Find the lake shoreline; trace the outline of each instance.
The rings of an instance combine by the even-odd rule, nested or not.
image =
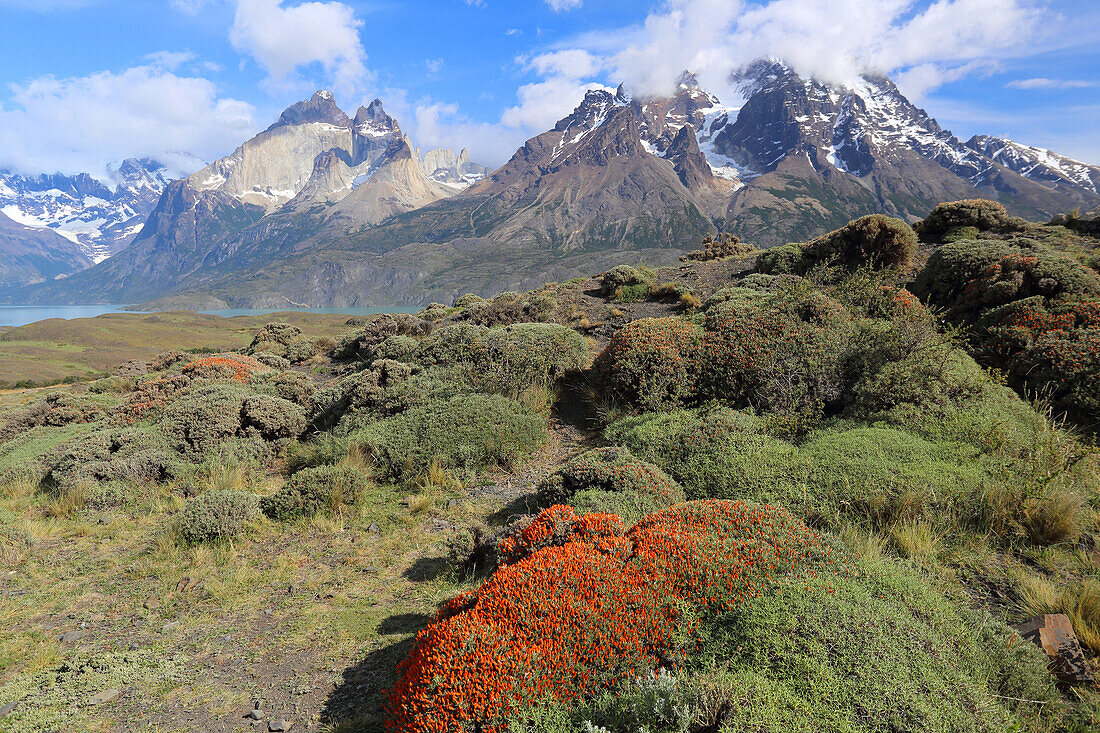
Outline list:
[[[131,310],[133,305],[72,305],[54,306],[32,305],[0,305],[0,327],[20,327],[51,319],[74,320],[112,314],[123,314],[136,316],[167,312],[190,312],[227,318],[242,316],[258,316],[288,312],[327,315],[367,316],[385,313],[417,313],[422,308],[405,306],[349,307],[309,308],[305,307],[256,308],[198,309],[180,309],[173,311],[147,311]]]

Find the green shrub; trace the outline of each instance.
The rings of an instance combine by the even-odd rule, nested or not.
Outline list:
[[[96,394],[120,394],[132,392],[136,389],[137,385],[136,379],[130,377],[112,376],[107,377],[91,382],[88,386],[89,392]]]
[[[489,389],[515,396],[531,385],[549,386],[571,371],[582,369],[588,364],[589,352],[585,339],[572,329],[557,324],[523,323],[488,330],[477,338],[472,347],[477,367]]]
[[[288,355],[288,347],[298,341],[302,340],[302,333],[300,329],[290,324],[277,322],[267,324],[257,331],[251,343],[245,352],[249,354],[269,354],[295,361]]]
[[[401,361],[409,359],[419,349],[420,342],[410,336],[398,335],[394,335],[389,337],[379,345],[376,351],[376,358],[380,360],[388,360]]]
[[[843,227],[823,235],[805,244],[792,243],[771,249],[761,254],[757,259],[756,268],[759,273],[776,275],[791,274],[804,274],[817,265],[837,265],[849,270],[861,267],[876,269],[901,269],[909,265],[917,249],[917,235],[911,226],[902,220],[873,213],[852,221]]]
[[[852,221],[839,229],[816,238],[806,245],[806,255],[814,262],[834,262],[847,268],[868,267],[875,269],[898,269],[907,267],[916,251],[917,235],[909,224],[902,220],[877,214],[872,214]]]
[[[1027,225],[1023,220],[1009,216],[1004,206],[998,202],[980,199],[975,199],[938,204],[919,225],[920,239],[929,242],[945,242],[949,237],[968,230],[1004,232],[1024,230]]]
[[[293,371],[268,371],[255,375],[248,385],[254,390],[262,394],[268,394],[294,403],[308,409],[311,405],[313,395],[316,389],[314,382],[308,375]]]
[[[374,457],[380,475],[387,478],[412,478],[425,472],[435,459],[446,468],[458,468],[473,471],[492,464],[509,465],[534,451],[546,439],[545,419],[525,412],[517,402],[501,396],[477,394],[462,394],[445,399],[435,399],[412,407],[402,413],[369,426],[354,433],[353,441]]]
[[[291,367],[290,361],[284,357],[267,351],[262,351],[252,355],[258,362],[272,370],[276,370],[283,372]],[[261,376],[267,372],[260,372],[254,379]]]
[[[788,243],[765,251],[758,256],[755,265],[758,273],[773,275],[802,274],[811,268],[804,244],[798,243]]]
[[[641,292],[642,298],[652,279],[648,274],[630,266],[620,264],[600,277],[600,293],[605,297],[623,300],[630,300],[629,295]]]
[[[306,339],[298,339],[287,345],[285,351],[285,357],[291,364],[300,364],[314,357],[317,353],[317,348],[312,342]]]
[[[365,418],[372,419],[400,413],[411,403],[410,377],[418,370],[413,365],[401,362],[384,360],[373,362],[369,368],[325,385],[314,393],[309,419],[310,425],[319,430],[327,430],[338,424],[345,416],[361,413]]]
[[[122,480],[134,483],[162,483],[180,474],[179,460],[169,450],[163,438],[149,429],[139,428],[108,428],[85,434],[55,448],[47,453],[44,461],[47,471],[44,482],[49,489],[60,492],[79,486],[88,486],[105,481]]]
[[[685,500],[686,496],[680,487],[655,465],[635,458],[628,449],[621,447],[610,447],[592,450],[575,457],[542,482],[538,488],[539,505],[546,507],[556,504],[570,504],[580,513],[617,513],[628,525],[657,510]]]
[[[332,350],[332,359],[340,361],[355,359],[370,361],[376,360],[375,350],[378,345],[383,343],[388,337],[396,335],[419,337],[428,333],[433,326],[430,322],[409,314],[383,314],[373,319],[365,328],[344,337]]]
[[[243,435],[269,441],[296,437],[302,433],[306,426],[305,414],[301,406],[284,399],[267,395],[251,395],[244,399],[240,409],[240,422]]]
[[[455,299],[453,303],[453,307],[460,308],[465,308],[482,304],[487,302],[485,298],[471,293],[469,293]]]
[[[35,427],[44,426],[60,427],[72,424],[87,423],[100,419],[104,414],[104,408],[99,402],[65,392],[54,392],[25,406],[14,409],[5,416],[0,428],[0,441],[5,441]]]
[[[473,348],[478,339],[487,331],[486,327],[463,322],[447,326],[432,333],[420,343],[413,357],[416,362],[425,365],[450,365],[462,363],[472,363],[475,357]]]
[[[674,407],[693,400],[697,392],[697,382],[701,364],[700,353],[703,334],[700,328],[691,322],[675,318],[644,318],[627,323],[612,339],[597,361],[596,368],[605,389],[618,399],[648,410]]]
[[[752,299],[721,304],[707,310],[702,377],[702,394],[739,408],[751,407],[757,410],[775,412],[792,422],[812,421],[843,397],[845,385],[845,357],[854,329],[850,313],[839,303],[820,292],[802,286],[777,292],[766,299]]]
[[[189,543],[195,543],[231,539],[239,536],[248,524],[259,516],[258,507],[258,498],[252,494],[236,491],[212,491],[201,494],[189,501],[180,516],[179,531],[182,538]]]
[[[367,477],[355,467],[345,464],[333,465],[321,465],[302,469],[292,475],[285,485],[276,494],[260,499],[260,509],[267,516],[273,519],[283,521],[312,516],[325,511],[336,513],[357,503],[370,484]]]
[[[796,449],[791,444],[763,433],[759,418],[726,407],[698,411],[680,410],[625,418],[609,426],[606,432],[607,440],[628,446],[633,454],[660,467],[683,486],[689,499],[716,498],[782,502],[795,493],[795,487],[801,483],[802,471],[796,460]]]
[[[608,428],[607,438],[625,445],[636,455],[659,466],[682,485],[690,499],[719,498],[778,504],[811,521],[837,527],[847,522],[862,522],[881,528],[903,518],[945,518],[953,523],[966,516],[978,526],[983,492],[999,479],[977,460],[978,451],[971,446],[926,440],[910,433],[883,427],[838,428],[811,433],[800,447],[765,434],[761,419],[724,409],[702,411],[680,411],[624,419]]]
[[[1055,687],[1042,653],[1033,644],[1019,643],[1010,627],[986,614],[958,607],[914,574],[890,562],[863,559],[855,577],[810,577],[782,592],[764,593],[736,611],[707,623],[699,645],[673,679],[627,682],[592,699],[530,713],[535,723],[517,726],[526,733],[561,733],[572,730],[634,731],[638,720],[649,722],[651,731],[678,733],[685,730],[772,731],[788,733],[894,733],[902,730],[935,733],[982,733],[986,731],[1043,730],[1066,715],[1066,706]]]

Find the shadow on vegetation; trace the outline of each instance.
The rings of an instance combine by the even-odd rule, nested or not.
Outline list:
[[[451,568],[447,558],[441,557],[424,557],[416,560],[403,574],[405,578],[413,582],[426,582],[434,580],[450,572]]]
[[[385,700],[385,692],[397,681],[397,666],[410,653],[415,637],[410,637],[370,652],[358,663],[344,670],[342,677],[328,697],[321,712],[321,721],[323,729],[341,733],[381,733],[384,729],[383,707]],[[423,627],[430,617],[418,614],[400,614],[384,621],[379,628],[381,633],[402,633],[394,631],[388,632],[384,629],[391,624],[390,628],[405,628],[410,633]],[[418,617],[421,622],[418,626],[412,623],[412,617]]]

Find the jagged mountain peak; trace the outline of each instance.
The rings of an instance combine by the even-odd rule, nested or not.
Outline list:
[[[339,127],[351,127],[351,121],[345,113],[337,106],[333,94],[326,90],[319,90],[313,94],[310,99],[298,102],[288,107],[268,130],[273,130],[280,127],[314,123],[324,123]]]
[[[375,98],[367,107],[360,106],[353,121],[353,128],[357,133],[374,135],[385,134],[399,131],[400,127],[396,120],[387,114],[380,99]]]

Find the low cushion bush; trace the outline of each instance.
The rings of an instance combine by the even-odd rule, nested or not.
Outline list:
[[[875,269],[906,268],[910,263],[917,249],[917,235],[911,226],[902,220],[873,213],[852,221],[843,227],[823,235],[803,245],[794,243],[771,249],[759,256],[756,266],[758,271],[767,274],[804,274],[816,265],[836,265],[849,270],[865,267]]]
[[[944,242],[945,238],[962,230],[968,230],[1004,232],[1026,228],[1026,222],[1016,217],[1009,216],[1005,207],[999,202],[981,199],[973,199],[938,204],[918,226],[922,241],[935,242]]]
[[[477,367],[486,385],[491,390],[515,396],[531,385],[549,386],[569,372],[588,366],[589,354],[587,344],[582,336],[572,329],[561,325],[548,323],[522,323],[488,330],[477,337],[471,347]]]
[[[447,603],[430,626],[418,635],[409,656],[399,667],[399,680],[388,696],[388,731],[505,730],[509,717],[554,700],[571,705],[623,678],[651,672],[660,664],[683,659],[701,618],[734,608],[761,594],[768,594],[795,574],[841,572],[846,559],[786,512],[734,502],[693,502],[676,505],[648,517],[625,534],[614,517],[591,515],[573,520],[569,538],[560,546],[546,546],[498,570],[477,590]],[[525,540],[535,545],[551,528],[557,508],[550,508],[533,523]]]
[[[352,440],[373,456],[380,475],[389,478],[410,478],[425,472],[434,460],[446,467],[475,471],[491,464],[509,465],[532,452],[542,444],[546,436],[545,418],[528,413],[518,402],[501,396],[480,394],[461,394],[448,398],[436,399],[414,405],[401,414],[382,420],[355,432]]]
[[[698,379],[701,363],[702,330],[694,323],[676,318],[644,318],[629,322],[614,335],[597,362],[597,371],[606,390],[619,399],[647,410],[679,406],[695,399],[698,387]]]
[[[625,447],[609,447],[589,451],[573,458],[538,486],[538,498],[540,505],[569,504],[582,513],[606,513],[617,514],[627,522],[632,523],[657,510],[685,500],[684,491],[657,466],[636,458]]]
[[[180,534],[186,542],[195,543],[235,538],[242,533],[247,524],[258,517],[258,500],[255,495],[238,491],[210,491],[191,499],[180,516],[179,527]]]
[[[153,430],[146,428],[107,428],[88,433],[55,448],[47,453],[45,460],[47,471],[44,483],[53,491],[64,491],[82,485],[86,486],[112,480],[124,480],[136,483],[161,483],[179,474],[181,469],[178,458],[169,451],[165,440]]]
[[[265,515],[276,520],[286,521],[303,517],[309,517],[324,511],[336,512],[345,507],[354,505],[369,486],[368,478],[356,467],[345,464],[335,464],[303,468],[291,476],[287,482],[276,494],[260,499],[260,508]]]

